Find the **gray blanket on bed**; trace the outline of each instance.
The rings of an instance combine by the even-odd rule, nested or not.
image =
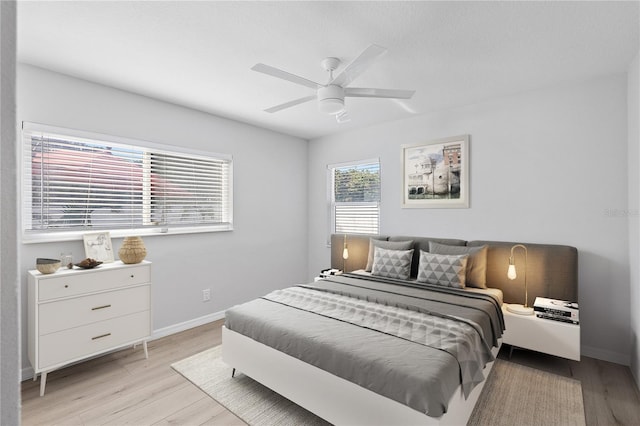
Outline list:
[[[502,334],[502,322],[501,311],[489,297],[478,297],[421,288],[409,288],[391,283],[375,282],[359,278],[337,277],[310,285],[274,292],[267,296],[235,307],[227,311],[226,324],[228,328],[329,372],[434,417],[438,417],[446,412],[448,402],[458,385],[462,384],[466,394],[482,377],[482,367],[492,358],[488,349]],[[463,332],[470,340],[463,342],[452,328]],[[308,294],[320,292],[324,294],[320,300]]]
[[[484,341],[480,327],[471,322],[454,316],[427,314],[409,310],[394,306],[384,305],[355,298],[302,287],[293,287],[275,291],[262,298],[271,301],[387,334],[416,343],[442,350],[455,357],[460,367],[461,385],[466,398],[474,386],[484,380],[482,370],[487,363],[494,360],[491,350]]]

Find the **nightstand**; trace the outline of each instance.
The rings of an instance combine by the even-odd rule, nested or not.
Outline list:
[[[580,325],[540,318],[533,315],[520,315],[509,312],[506,308],[507,304],[503,304],[502,310],[504,316],[506,329],[502,337],[504,343],[517,347],[528,349],[552,355],[579,361],[580,357]]]

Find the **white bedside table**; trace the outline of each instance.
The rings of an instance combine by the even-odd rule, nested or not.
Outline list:
[[[539,318],[534,315],[520,315],[509,312],[506,308],[507,304],[503,304],[502,310],[504,316],[506,329],[503,335],[503,343],[552,355],[579,361],[580,357],[580,325]]]

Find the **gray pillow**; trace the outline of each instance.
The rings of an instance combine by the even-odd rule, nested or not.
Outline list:
[[[467,262],[468,255],[448,255],[432,254],[421,250],[417,281],[426,283],[439,285],[456,288],[464,288]]]
[[[367,264],[364,271],[371,272],[374,260],[374,255],[376,247],[380,247],[384,249],[393,250],[407,250],[413,248],[413,241],[399,241],[397,242],[393,241],[378,240],[371,237],[370,241],[368,257]]]
[[[477,247],[453,246],[429,241],[429,252],[434,254],[457,255],[469,255],[467,262],[466,279],[466,286],[480,288],[487,288],[486,281],[487,258],[488,246],[486,245]]]
[[[372,269],[372,275],[405,280],[409,278],[411,270],[411,263],[414,249],[406,250],[388,250],[380,247],[376,247]]]

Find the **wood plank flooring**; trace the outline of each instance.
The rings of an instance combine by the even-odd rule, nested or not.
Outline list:
[[[170,367],[172,363],[221,343],[221,320],[189,330],[150,342],[148,360],[144,358],[142,348],[127,349],[50,373],[48,378],[45,397],[39,397],[39,382],[28,380],[22,383],[22,425],[211,425],[245,425],[242,421],[190,383]],[[579,363],[529,351],[514,350],[510,361],[581,380],[582,384],[587,425],[636,425],[640,423],[640,394],[627,367],[585,357]],[[500,351],[499,358],[509,359],[509,352],[507,346]]]
[[[22,425],[169,425],[245,425],[242,421],[173,370],[170,365],[175,362],[214,346],[221,344],[221,320],[209,324],[149,342],[149,360],[145,359],[142,347],[125,349],[114,353],[50,373],[48,377],[45,396],[39,398],[39,382],[29,380],[22,383]]]

